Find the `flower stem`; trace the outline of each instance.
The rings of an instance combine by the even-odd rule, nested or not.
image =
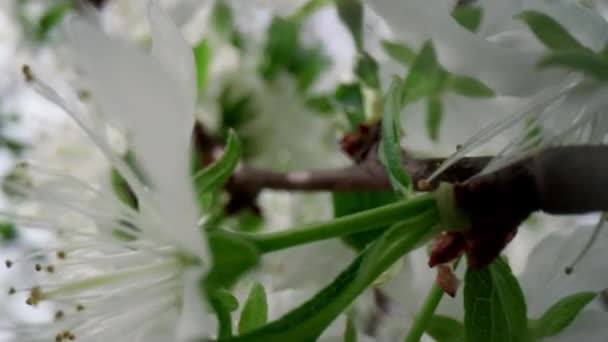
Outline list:
[[[279,232],[266,234],[241,234],[256,245],[261,252],[271,252],[299,245],[346,235],[375,229],[385,227],[421,213],[435,206],[435,201],[432,194],[424,194],[407,201],[402,201],[345,216],[326,222],[312,224]]]
[[[445,292],[435,283],[427,295],[422,308],[418,314],[409,332],[404,341],[407,342],[419,342],[427,327],[429,322],[437,308]],[[460,258],[453,263],[454,270],[457,267],[460,260]]]

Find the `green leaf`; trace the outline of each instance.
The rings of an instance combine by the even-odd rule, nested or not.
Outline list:
[[[16,239],[18,235],[17,230],[14,224],[9,222],[0,222],[0,239],[4,241],[11,241]]]
[[[482,10],[480,7],[470,6],[466,6],[464,7],[456,7],[452,13],[452,17],[462,26],[468,30],[472,32],[476,32],[480,25],[482,17]]]
[[[288,72],[292,74],[296,78],[299,90],[304,91],[308,90],[310,86],[312,86],[326,68],[331,64],[331,60],[326,56],[324,54],[321,48],[308,48],[300,46],[295,52],[291,61],[286,67]]]
[[[433,95],[440,92],[448,74],[441,66],[438,62],[434,48],[429,40],[423,46],[412,65],[405,81],[403,99],[406,103],[412,102],[425,96]]]
[[[515,18],[524,21],[537,38],[547,47],[554,50],[582,50],[587,51],[589,50],[580,43],[558,22],[549,16],[541,12],[529,10],[531,11],[524,11],[516,15]]]
[[[43,40],[47,38],[50,31],[54,28],[59,24],[60,24],[65,15],[72,9],[74,5],[74,1],[60,1],[60,2],[51,7],[43,14],[38,23],[37,36],[38,39]]]
[[[232,336],[232,312],[238,309],[238,300],[228,291],[222,288],[216,288],[218,289],[213,289],[208,292],[201,293],[208,298],[209,302],[215,311],[218,319],[218,336],[225,338]]]
[[[440,315],[434,315],[429,321],[426,328],[426,333],[431,337],[438,342],[464,342],[464,325],[460,322],[452,318],[446,316]]]
[[[306,105],[310,108],[321,113],[326,114],[330,114],[335,111],[335,107],[333,101],[332,95],[316,95],[318,96],[313,96],[306,99]]]
[[[127,182],[122,176],[116,169],[112,169],[110,177],[111,185],[113,192],[117,197],[120,201],[132,208],[137,209],[138,207],[138,202],[136,197],[130,188]]]
[[[394,202],[399,198],[391,191],[364,191],[358,192],[350,191],[348,192],[333,192],[332,195],[334,215],[336,218],[359,212],[364,210],[371,209]],[[359,233],[348,235],[341,237],[344,242],[356,250],[360,251],[381,234],[388,226],[387,227]]]
[[[403,89],[404,83],[396,76],[392,81],[385,100],[384,110],[382,122],[381,145],[381,159],[387,169],[392,184],[394,189],[404,193],[410,186],[411,182],[403,167],[401,155],[400,138],[401,140],[400,113],[403,95]]]
[[[353,129],[365,121],[364,106],[364,100],[360,85],[356,83],[352,83],[348,84],[340,84],[337,88],[335,94],[335,99],[345,113]]]
[[[360,0],[337,0],[336,3],[339,16],[342,21],[347,27],[350,31],[353,37],[356,46],[359,51],[363,51],[363,36],[362,32],[363,24],[363,7]]]
[[[526,342],[530,341],[526,315],[526,303],[521,289],[508,264],[499,257],[490,265],[480,270],[468,269],[465,278],[464,300],[465,314],[464,320],[465,328],[465,342]]]
[[[308,17],[314,13],[321,8],[328,5],[333,3],[335,0],[309,0],[296,11],[295,10],[294,14],[289,18],[294,21],[300,22]]]
[[[254,244],[243,238],[218,230],[208,232],[208,239],[213,258],[213,266],[206,279],[206,284],[208,288],[230,287],[238,278],[241,275],[258,264],[260,259],[260,254]]]
[[[447,87],[454,92],[461,95],[469,97],[480,98],[486,98],[495,96],[494,91],[482,82],[472,77],[466,76],[456,75],[450,74],[447,79]]]
[[[274,17],[268,29],[267,36],[267,40],[263,51],[264,51],[262,62],[260,66],[260,71],[263,77],[267,80],[274,80],[278,75],[280,71],[286,69],[290,64],[299,49],[299,25],[295,22],[282,18]]]
[[[194,177],[197,192],[199,195],[209,191],[212,191],[222,186],[227,181],[238,164],[240,159],[241,151],[240,143],[236,134],[233,130],[229,130],[228,139],[222,156],[211,165],[197,173]]]
[[[408,46],[404,44],[392,42],[387,40],[382,40],[382,46],[385,52],[392,58],[396,61],[401,63],[407,66],[411,65],[414,61],[416,57],[416,52]]]
[[[344,342],[357,342],[357,331],[354,319],[354,315],[352,314],[348,314],[346,324],[344,336]]]
[[[229,35],[232,31],[234,26],[233,19],[233,14],[231,9],[228,5],[224,0],[216,0],[213,8],[211,17],[212,19],[212,23],[216,31],[221,35]]]
[[[553,305],[544,313],[542,317],[536,320],[531,320],[530,324],[532,333],[533,336],[537,339],[553,336],[557,334],[570,325],[583,308],[591,301],[598,296],[596,292],[581,292],[563,298]]]
[[[201,40],[193,49],[195,61],[197,77],[197,84],[198,96],[201,97],[204,93],[207,83],[208,73],[210,65],[210,48],[207,40]]]
[[[431,226],[435,224],[437,219],[436,212],[429,215],[421,215],[397,225],[386,231],[384,235],[358,256],[333,282],[323,289],[312,298],[279,319],[248,333],[228,339],[219,339],[223,341],[272,342],[297,341],[314,341],[337,316],[383,272],[402,256],[414,248],[428,235]]]
[[[264,325],[267,321],[268,317],[268,307],[266,293],[264,288],[261,284],[256,282],[252,287],[249,294],[240,317],[239,324],[239,334],[242,334]]]
[[[378,65],[374,58],[365,52],[364,52],[359,55],[355,68],[355,73],[358,77],[360,81],[368,87],[375,89],[379,89],[380,85],[379,70]]]
[[[562,52],[555,52],[546,56],[538,63],[539,68],[560,67],[584,73],[597,79],[603,81],[608,80],[608,61],[597,55],[589,52],[581,51],[566,51]]]
[[[437,141],[439,136],[439,132],[443,115],[441,99],[436,96],[432,96],[427,99],[427,108],[426,125],[427,133],[433,141]]]

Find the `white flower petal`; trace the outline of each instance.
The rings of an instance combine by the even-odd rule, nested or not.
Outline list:
[[[183,87],[159,61],[117,39],[109,37],[82,20],[73,20],[70,37],[75,61],[88,76],[94,97],[104,116],[126,132],[137,161],[143,168],[145,175],[155,193],[155,205],[167,235],[189,251],[207,260],[207,250],[202,236],[196,224],[197,213],[189,171],[190,156],[189,151],[191,132],[193,121],[193,99],[183,94]]]
[[[180,31],[169,17],[152,1],[149,6],[148,11],[153,43],[152,49],[152,53],[174,77],[178,77],[176,81],[182,83],[182,92],[190,101],[188,102],[194,106],[196,99],[196,73],[193,53],[191,47],[184,39]],[[189,113],[194,113],[194,107],[186,112]],[[184,129],[191,129],[190,125]],[[193,122],[186,122],[190,124]]]
[[[529,256],[529,263],[519,278],[522,288],[527,299],[528,310],[531,317],[537,318],[547,309],[563,297],[583,291],[600,291],[608,285],[608,274],[605,270],[605,261],[608,257],[608,231],[605,226],[599,234],[595,243],[586,256],[576,265],[573,273],[569,275],[565,274],[564,270],[576,257],[591,235],[593,226],[582,227],[573,225],[568,232],[551,234],[537,245]]]
[[[474,76],[482,81],[499,94],[510,95],[529,95],[545,85],[554,81],[556,76],[562,74],[553,72],[537,72],[536,63],[540,56],[513,50],[502,47],[468,31],[459,25],[450,17],[448,3],[442,0],[420,0],[404,1],[382,0],[367,0],[378,14],[382,16],[400,39],[419,45],[427,39],[432,39],[438,53],[438,57],[442,65],[452,72]]]
[[[177,326],[177,338],[181,341],[193,341],[205,336],[211,336],[216,330],[216,321],[207,305],[206,300],[202,298],[199,283],[203,274],[202,270],[190,269],[183,275],[184,288],[181,313]]]

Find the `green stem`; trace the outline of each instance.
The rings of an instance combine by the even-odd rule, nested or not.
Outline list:
[[[345,216],[326,222],[306,225],[302,227],[296,228],[274,233],[264,234],[239,234],[252,242],[258,247],[261,252],[267,253],[299,245],[379,228],[388,226],[396,222],[405,220],[412,216],[417,215],[435,206],[434,196],[431,194],[424,194],[407,201],[402,201]]]
[[[409,332],[404,341],[407,342],[419,342],[427,327],[429,322],[437,308],[445,292],[435,283],[427,295],[421,310],[418,314]],[[454,270],[457,267],[460,260],[460,258],[453,263]]]

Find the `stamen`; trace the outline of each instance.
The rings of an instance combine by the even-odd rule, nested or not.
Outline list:
[[[579,254],[571,264],[565,268],[565,274],[569,275],[573,273],[575,265],[580,262],[593,246],[594,242],[596,241],[599,234],[603,225],[607,218],[607,214],[602,212],[600,219],[596,225],[589,239],[585,245],[582,249]]]
[[[13,266],[13,262],[9,259],[8,258],[5,262],[5,263],[6,268],[10,268],[9,269]]]
[[[22,71],[26,82],[33,82],[35,79],[33,74],[29,65],[26,64],[22,66]]]

